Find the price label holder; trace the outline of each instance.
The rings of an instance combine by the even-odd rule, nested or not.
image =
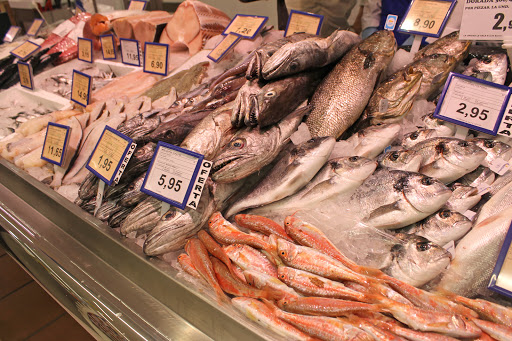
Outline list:
[[[33,75],[32,70],[32,66],[28,63],[20,61],[17,62],[19,76],[20,80],[20,85],[25,88],[32,90],[34,89]]]
[[[140,51],[139,42],[136,40],[120,38],[121,54],[122,63],[124,64],[136,66],[140,66]]]
[[[11,51],[10,53],[16,57],[22,60],[26,60],[27,59],[37,51],[40,49],[40,45],[34,43],[30,41],[26,41]]]
[[[80,105],[85,107],[89,104],[90,96],[92,85],[92,80],[91,76],[76,70],[73,70],[71,94],[71,100],[76,103]]]
[[[145,9],[147,5],[148,1],[131,0],[129,5],[128,10],[138,10],[140,11],[145,10]]]
[[[505,239],[498,257],[496,264],[494,268],[488,288],[492,290],[508,297],[512,297],[512,250],[511,246],[512,238],[512,223],[505,237]]]
[[[228,25],[222,34],[225,35],[232,33],[244,38],[249,39],[253,39],[263,27],[269,18],[265,16],[256,16],[237,14]]]
[[[242,38],[239,36],[235,34],[231,33],[229,33],[208,55],[207,57],[213,61],[215,62],[219,62],[231,48],[235,46]]]
[[[155,43],[149,43],[149,42],[145,44],[144,63],[143,68],[144,72],[162,75],[167,75],[168,63],[168,55],[169,45],[165,44]]]
[[[451,72],[449,75],[442,93],[434,113],[434,117],[450,122],[478,131],[492,135],[496,135],[509,100],[511,89],[502,85]]]
[[[93,62],[92,45],[92,39],[82,38],[78,37],[78,59],[85,62],[91,63]]]
[[[42,150],[41,159],[45,160],[55,165],[62,166],[63,162],[64,162],[66,149],[70,130],[71,127],[51,122],[48,122],[47,130]]]
[[[159,141],[155,153],[140,191],[181,209],[188,207],[196,209],[212,165],[210,161],[205,160],[203,155],[169,144]]]
[[[285,37],[289,36],[295,33],[300,33],[302,32],[316,35],[320,34],[321,27],[323,22],[324,16],[306,12],[294,10],[291,10],[289,16],[285,31]]]
[[[103,181],[110,186],[114,183],[118,183],[121,176],[136,147],[136,145],[131,138],[123,134],[108,126],[106,126],[86,165],[86,167]]]
[[[35,18],[27,32],[27,35],[30,36],[36,36],[42,26],[42,25],[44,22],[44,20],[40,18]]]
[[[103,58],[105,60],[110,60],[115,59],[117,58],[115,45],[114,38],[112,34],[108,34],[110,35],[101,35],[100,38],[101,45]]]
[[[405,14],[403,19],[399,26],[399,32],[438,38],[441,34],[452,10],[456,2],[455,0],[414,0],[411,3]]]
[[[467,1],[463,1],[463,7],[459,39],[470,40],[510,40],[512,37],[512,12],[511,7],[512,5],[510,1],[479,3]]]
[[[3,39],[4,42],[12,42],[16,37],[21,30],[21,27],[17,26],[10,26],[9,30],[8,30]]]

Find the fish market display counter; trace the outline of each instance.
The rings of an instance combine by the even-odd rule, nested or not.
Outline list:
[[[98,339],[105,340],[242,340],[262,340],[262,334],[250,323],[242,324],[235,314],[223,308],[214,300],[200,292],[190,283],[177,276],[177,271],[168,264],[158,259],[150,259],[142,254],[141,248],[121,236],[104,224],[58,194],[6,161],[0,159],[0,236],[4,247],[85,329]]]

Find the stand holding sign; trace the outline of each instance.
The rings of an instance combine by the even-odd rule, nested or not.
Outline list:
[[[20,85],[25,88],[32,90],[34,89],[33,75],[32,68],[31,64],[22,61],[18,61],[17,63],[19,76],[20,80]]]
[[[323,15],[314,14],[295,10],[291,10],[286,27],[284,36],[287,37],[295,33],[307,33],[317,35],[319,36],[324,17]]]
[[[45,160],[55,165],[62,166],[63,162],[64,162],[66,149],[70,130],[71,127],[51,122],[48,122],[47,130],[42,150],[41,159]]]

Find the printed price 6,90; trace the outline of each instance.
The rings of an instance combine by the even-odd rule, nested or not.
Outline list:
[[[167,174],[161,174],[158,183],[158,185],[162,186],[164,190],[165,189],[174,190],[175,192],[179,192],[182,188],[182,180],[177,180],[173,177],[170,177],[168,181],[166,181]]]

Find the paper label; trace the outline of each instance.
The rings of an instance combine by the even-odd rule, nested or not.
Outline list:
[[[268,19],[268,17],[262,16],[253,16],[237,14],[226,28],[223,34],[226,35],[232,33],[239,36],[250,39],[254,38],[256,34],[260,31],[264,24]]]
[[[512,138],[512,96],[508,99],[508,103],[505,111],[502,118],[497,134]]]
[[[450,73],[444,89],[433,116],[441,119],[492,135],[496,135],[505,107],[506,102],[510,92],[509,88],[485,81],[457,74]]]
[[[114,38],[112,34],[108,35],[106,35],[100,36],[101,45],[102,49],[103,59],[107,60],[112,59],[116,59],[116,51],[114,45]]]
[[[479,195],[483,195],[491,190],[491,186],[485,182],[480,184],[476,187]]]
[[[64,160],[66,149],[67,142],[69,134],[70,128],[69,126],[62,125],[50,122],[48,122],[47,130],[44,142],[41,158],[51,163],[61,166]]]
[[[141,191],[157,198],[183,210],[187,205],[195,209],[196,208],[209,171],[204,170],[200,174],[200,169],[203,164],[203,156],[179,147],[165,143],[159,142],[149,169],[141,189]],[[206,164],[207,162],[211,168],[211,162],[205,161]],[[195,194],[191,196],[192,190]]]
[[[211,161],[203,160],[197,177],[192,188],[192,191],[190,195],[187,203],[187,207],[189,207],[193,209],[197,209],[201,195],[205,185],[212,166]]]
[[[12,42],[16,37],[20,31],[22,29],[18,26],[10,26],[9,30],[8,30],[3,39],[4,42]]]
[[[147,1],[145,1],[132,0],[129,5],[128,10],[137,10],[141,11],[145,9],[147,5]]]
[[[393,14],[389,14],[387,17],[384,27],[384,29],[393,31],[395,28],[398,18],[398,16]]]
[[[44,22],[44,20],[39,18],[36,18],[31,25],[27,33],[28,36],[36,36],[39,30]]]
[[[439,36],[451,10],[453,2],[452,1],[438,0],[414,0],[411,4],[404,18],[399,27],[399,31],[406,31],[424,35]]]
[[[115,181],[115,176],[129,151],[131,149],[130,158],[135,148],[132,144],[132,139],[120,133],[107,125],[90,157],[86,167],[106,183],[110,186]]]
[[[510,163],[500,158],[497,158],[490,163],[489,168],[494,172],[499,175],[503,175],[509,171],[510,169]]]
[[[224,56],[224,55],[242,38],[238,36],[230,33],[208,54],[208,58],[216,62],[220,61]]]
[[[462,214],[467,217],[469,220],[473,220],[474,216],[475,218],[476,212],[469,210],[467,210],[467,211]]]
[[[139,42],[135,40],[120,38],[121,53],[122,63],[129,65],[140,66],[140,55]]]
[[[30,41],[26,41],[11,51],[11,54],[22,60],[25,60],[38,50],[40,49],[40,45],[38,45]]]
[[[498,0],[487,2],[471,0],[461,0],[463,8],[460,30],[460,39],[471,40],[510,40],[512,37],[512,0]]]
[[[73,70],[72,83],[71,100],[85,107],[89,104],[90,93],[92,86],[92,81],[91,77],[77,70]]]
[[[78,58],[79,60],[87,62],[92,63],[93,59],[92,52],[92,41],[91,39],[83,38],[78,38]]]
[[[144,72],[154,73],[156,74],[165,75],[167,74],[168,60],[168,44],[150,43],[145,43],[144,66]]]
[[[455,244],[453,240],[443,246],[443,248],[447,251],[452,255],[452,260],[455,256]]]
[[[67,35],[71,30],[75,28],[75,24],[72,22],[68,20],[66,20],[55,28],[52,32],[53,33],[61,37],[63,37]]]
[[[32,68],[30,64],[23,62],[20,61],[17,63],[20,81],[20,85],[25,88],[27,88],[33,90],[34,88],[33,83]]]
[[[321,26],[323,21],[323,17],[324,16],[295,10],[291,10],[288,20],[287,26],[285,32],[285,37],[289,36],[295,33],[300,33],[302,32],[317,35],[320,33]]]

